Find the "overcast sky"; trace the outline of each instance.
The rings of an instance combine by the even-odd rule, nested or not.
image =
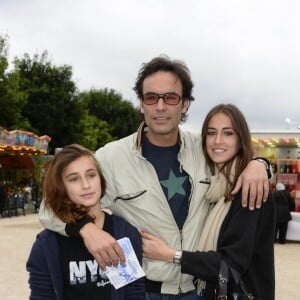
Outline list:
[[[237,104],[244,113],[252,130],[261,129],[286,129],[285,117],[292,119],[292,129],[296,128],[296,123],[300,123],[300,1],[294,0],[125,0],[0,0],[0,35],[9,35],[9,58],[21,57],[27,52],[30,56],[47,50],[52,63],[56,65],[69,64],[73,69],[73,78],[80,91],[92,88],[112,88],[137,106],[138,102],[132,88],[141,65],[156,56],[166,54],[173,59],[183,60],[189,67],[195,87],[194,94],[195,100],[190,107],[187,128],[199,131],[204,117],[210,108],[220,102]]]

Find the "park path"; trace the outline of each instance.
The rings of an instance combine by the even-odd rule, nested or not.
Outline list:
[[[0,218],[0,236],[1,240],[0,245],[0,298],[7,300],[24,300],[29,298],[28,275],[25,269],[25,264],[30,250],[37,233],[42,229],[36,214],[29,214],[25,216],[6,218]],[[276,300],[293,300],[300,299],[299,293],[300,273],[300,243],[295,243],[291,242],[284,245],[276,244],[275,249],[276,286]]]

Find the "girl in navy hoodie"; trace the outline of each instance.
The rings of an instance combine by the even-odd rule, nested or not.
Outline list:
[[[82,299],[133,300],[144,299],[144,278],[140,279],[122,288],[116,290],[111,284],[109,280],[94,258],[88,251],[80,237],[67,237],[46,229],[39,234],[32,248],[27,264],[27,269],[29,273],[29,283],[31,291],[30,299],[37,299],[41,300]],[[137,229],[121,218],[104,212],[101,208],[99,199],[104,195],[106,188],[106,183],[99,166],[91,151],[77,144],[73,144],[65,147],[53,158],[48,169],[43,186],[43,196],[45,200],[45,205],[51,208],[54,213],[65,223],[70,224],[87,219],[91,220],[100,228],[108,232],[117,239],[128,237],[131,241],[136,254],[141,264],[142,256],[141,238]]]

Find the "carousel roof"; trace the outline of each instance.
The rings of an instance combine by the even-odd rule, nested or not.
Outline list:
[[[39,154],[47,154],[48,144],[52,138],[46,135],[42,136],[38,136],[31,132],[19,130],[8,131],[0,126],[0,161],[1,167],[6,168],[34,168],[34,160],[31,158]]]

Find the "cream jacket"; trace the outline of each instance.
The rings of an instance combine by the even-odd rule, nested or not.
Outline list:
[[[139,229],[143,229],[165,240],[167,244],[177,249],[196,250],[198,245],[200,236],[209,207],[203,197],[209,185],[199,182],[207,177],[204,157],[202,153],[200,135],[180,131],[180,138],[181,146],[178,158],[181,166],[190,177],[192,189],[190,199],[189,213],[181,233],[179,231],[158,179],[154,167],[141,154],[141,137],[143,126],[141,126],[138,132],[120,140],[108,144],[96,152],[96,156],[101,166],[108,183],[106,195],[101,200],[102,206],[109,208],[115,213],[123,217]],[[176,294],[180,291],[185,293],[195,288],[192,282],[193,276],[180,273],[180,266],[169,263],[144,259],[143,266],[148,279],[163,282],[161,293]]]

